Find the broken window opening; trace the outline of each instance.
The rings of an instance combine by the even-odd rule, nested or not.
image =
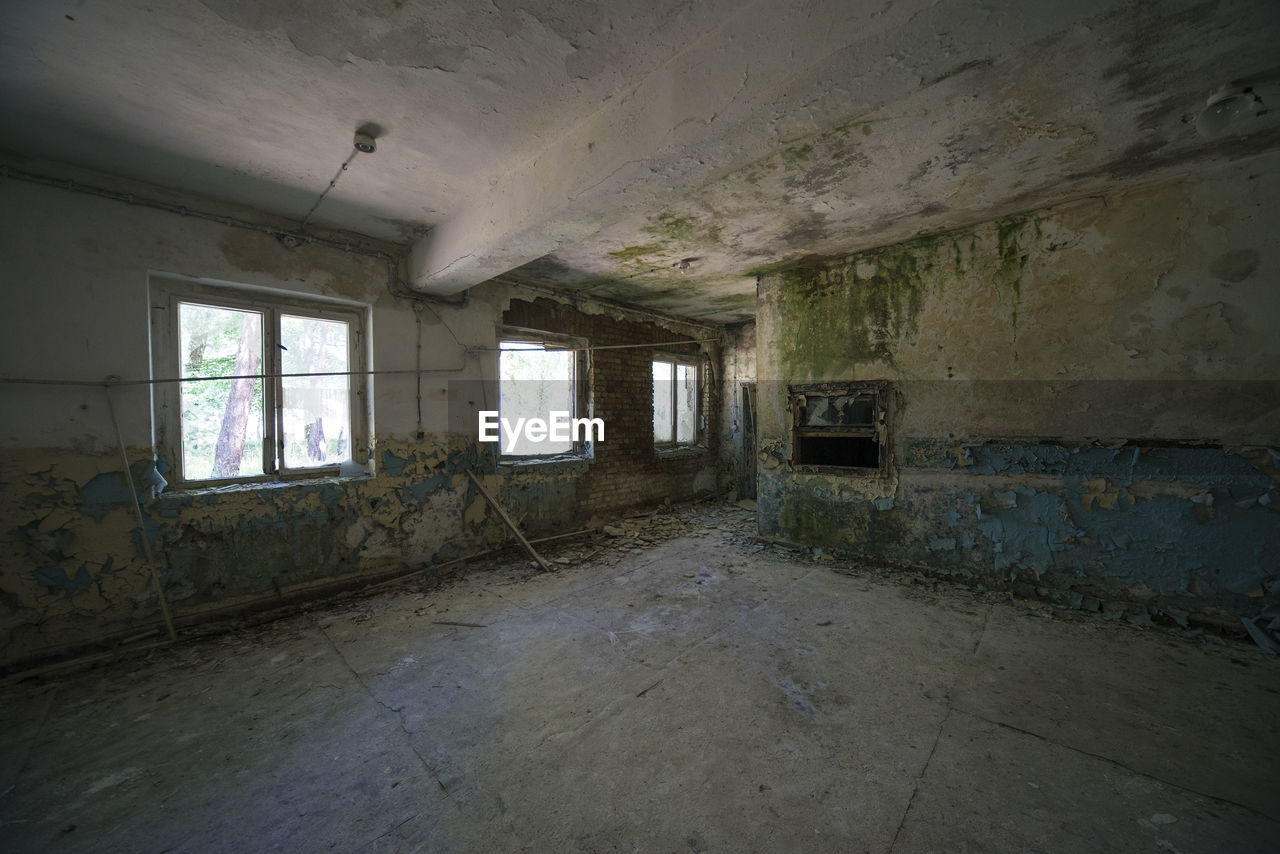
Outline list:
[[[789,391],[789,404],[792,415],[791,460],[793,464],[818,468],[883,473],[888,469],[888,441],[885,408],[887,383],[883,381],[857,381],[845,383],[828,383],[791,387]]]
[[[795,463],[805,465],[847,467],[877,469],[880,464],[880,446],[876,437],[850,436],[833,436],[799,435],[797,439],[796,457]]]
[[[498,417],[513,425],[537,419],[549,425],[554,417],[576,419],[589,413],[590,403],[587,387],[590,359],[586,339],[531,330],[504,327],[499,330],[498,374],[499,378]],[[592,449],[585,430],[579,429],[576,433],[571,429],[566,440],[556,441],[550,433],[540,441],[532,440],[526,432],[503,438],[499,441],[500,455],[507,458],[556,458],[568,456],[589,456]]]

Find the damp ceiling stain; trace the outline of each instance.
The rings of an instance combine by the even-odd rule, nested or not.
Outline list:
[[[69,15],[33,4],[8,19],[0,51],[9,73],[0,101],[0,127],[11,155],[79,166],[301,219],[350,151],[352,129],[370,121],[381,127],[377,153],[356,157],[312,222],[401,244],[430,238],[487,193],[573,186],[565,174],[603,164],[609,178],[488,236],[495,245],[536,247],[506,270],[515,278],[710,321],[735,322],[753,315],[758,270],[887,246],[1139,183],[1181,177],[1280,144],[1280,120],[1274,115],[1227,139],[1204,139],[1193,122],[1209,94],[1231,79],[1274,79],[1280,7],[1255,1],[1151,4],[1090,0],[1067,9],[1045,2],[975,11],[971,4],[893,0],[869,18],[837,4],[816,4],[792,30],[764,40],[770,50],[740,59],[722,103],[702,103],[713,80],[655,94],[644,89],[670,60],[710,62],[755,20],[783,14],[775,4],[627,2],[493,4],[478,11],[459,2],[324,0],[302,13],[286,0],[178,0],[164,4],[86,5]],[[638,129],[602,121],[644,97],[653,102],[636,115],[671,126],[651,150],[626,144]],[[1241,253],[1215,261],[1214,273],[1226,282],[1248,277],[1253,260]],[[563,149],[586,126],[593,131],[581,154]],[[812,50],[797,52],[784,39],[801,34]]]

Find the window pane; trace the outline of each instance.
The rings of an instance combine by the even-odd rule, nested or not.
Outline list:
[[[680,364],[676,364],[676,442],[689,445],[696,441],[697,392],[698,388],[696,367]]]
[[[567,350],[547,350],[537,343],[504,341],[500,343],[499,364],[499,417],[515,429],[519,419],[537,418],[549,423],[553,413],[562,412],[569,418],[575,417],[574,367],[576,354]],[[515,455],[540,455],[566,453],[573,449],[572,439],[565,441],[531,441],[521,429],[513,445],[506,434],[500,433],[501,453]]]
[[[281,380],[284,459],[284,468],[304,468],[338,464],[351,459],[351,378],[343,373],[350,370],[349,330],[347,322],[306,317],[282,315],[280,322],[282,374],[309,374],[341,372],[332,376],[285,377]]]
[[[659,443],[671,443],[673,439],[674,414],[672,410],[673,396],[673,366],[672,362],[653,361],[654,442]]]
[[[189,480],[263,475],[263,387],[261,379],[221,379],[180,383],[181,430],[183,477]],[[262,361],[262,314],[255,312],[186,303],[178,304],[181,377],[219,377],[261,374]]]
[[[875,399],[869,395],[826,395],[824,396],[807,396],[803,412],[803,424],[807,426],[845,426],[870,428],[874,426],[875,410]]]

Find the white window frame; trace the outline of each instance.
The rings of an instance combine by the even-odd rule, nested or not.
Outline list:
[[[672,432],[670,442],[661,442],[654,436],[654,447],[656,451],[665,452],[704,447],[705,430],[703,421],[704,409],[704,381],[705,373],[704,364],[705,358],[699,355],[692,355],[661,352],[654,352],[651,361],[650,375],[652,378],[652,364],[661,362],[673,364],[671,391]],[[694,369],[696,387],[694,420],[695,434],[691,441],[679,442],[676,438],[678,430],[677,425],[676,406],[677,384],[674,380],[675,376],[675,365],[682,365]],[[652,435],[652,417],[649,431]]]
[[[542,345],[546,350],[570,350],[574,352],[573,367],[573,394],[574,410],[570,418],[591,418],[592,400],[590,389],[591,366],[590,351],[587,340],[580,337],[519,327],[502,326],[497,328],[497,338],[500,349],[503,342],[516,342]],[[550,452],[539,454],[509,454],[502,451],[502,442],[498,443],[500,463],[541,462],[590,458],[593,454],[593,443],[579,436],[568,451]],[[501,416],[501,364],[495,364],[497,379],[498,400],[496,404]]]
[[[150,286],[153,416],[155,450],[170,463],[172,474],[168,477],[175,487],[193,489],[230,485],[292,481],[348,474],[339,463],[305,468],[286,468],[283,464],[284,453],[280,315],[342,321],[348,324],[349,394],[352,461],[361,466],[367,465],[371,399],[368,344],[368,307],[358,303],[252,287],[152,275]],[[179,306],[184,303],[258,312],[263,315],[263,436],[261,453],[263,474],[229,478],[187,479],[182,455],[181,392],[181,368]]]

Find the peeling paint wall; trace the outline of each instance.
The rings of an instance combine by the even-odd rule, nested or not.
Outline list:
[[[595,308],[512,291],[503,319],[505,325],[577,337],[600,349],[591,352],[590,385],[593,417],[603,419],[606,439],[595,444],[591,459],[562,462],[540,462],[501,466],[503,502],[524,518],[531,533],[571,530],[637,508],[690,499],[717,491],[719,479],[719,424],[720,329],[715,326],[649,317],[616,309]],[[705,370],[702,406],[702,440],[697,447],[675,450],[655,450],[653,431],[653,358],[662,352],[702,357]]]
[[[1280,515],[1276,448],[1280,448],[1280,263],[1272,213],[1280,202],[1280,158],[1274,153],[1185,179],[1089,199],[873,251],[766,274],[761,279],[758,317],[762,443],[760,525],[763,534],[895,562],[924,564],[982,585],[1011,587],[1079,607],[1105,609],[1141,622],[1156,613],[1178,620],[1254,614],[1264,603],[1280,601]],[[893,382],[889,413],[892,464],[886,474],[823,470],[791,465],[788,384],[873,379]]]
[[[150,377],[148,279],[153,272],[269,288],[290,293],[339,297],[368,306],[374,370],[413,370],[422,344],[421,420],[413,375],[374,377],[370,476],[166,492],[153,499],[147,483],[153,460],[151,395],[146,385],[119,387],[112,392],[131,467],[144,497],[145,528],[177,620],[193,619],[219,608],[271,601],[389,571],[446,560],[503,541],[508,535],[466,477],[467,470],[485,473],[486,486],[496,492],[501,481],[469,435],[449,424],[450,381],[480,379],[482,362],[465,348],[492,348],[506,291],[489,285],[472,291],[465,306],[417,305],[389,294],[387,266],[377,258],[316,245],[288,248],[267,234],[23,182],[5,179],[0,255],[4,259],[6,312],[13,321],[0,343],[4,376],[100,382],[109,374],[129,379]],[[103,388],[4,384],[0,422],[0,663],[13,663],[156,627],[160,617]]]

